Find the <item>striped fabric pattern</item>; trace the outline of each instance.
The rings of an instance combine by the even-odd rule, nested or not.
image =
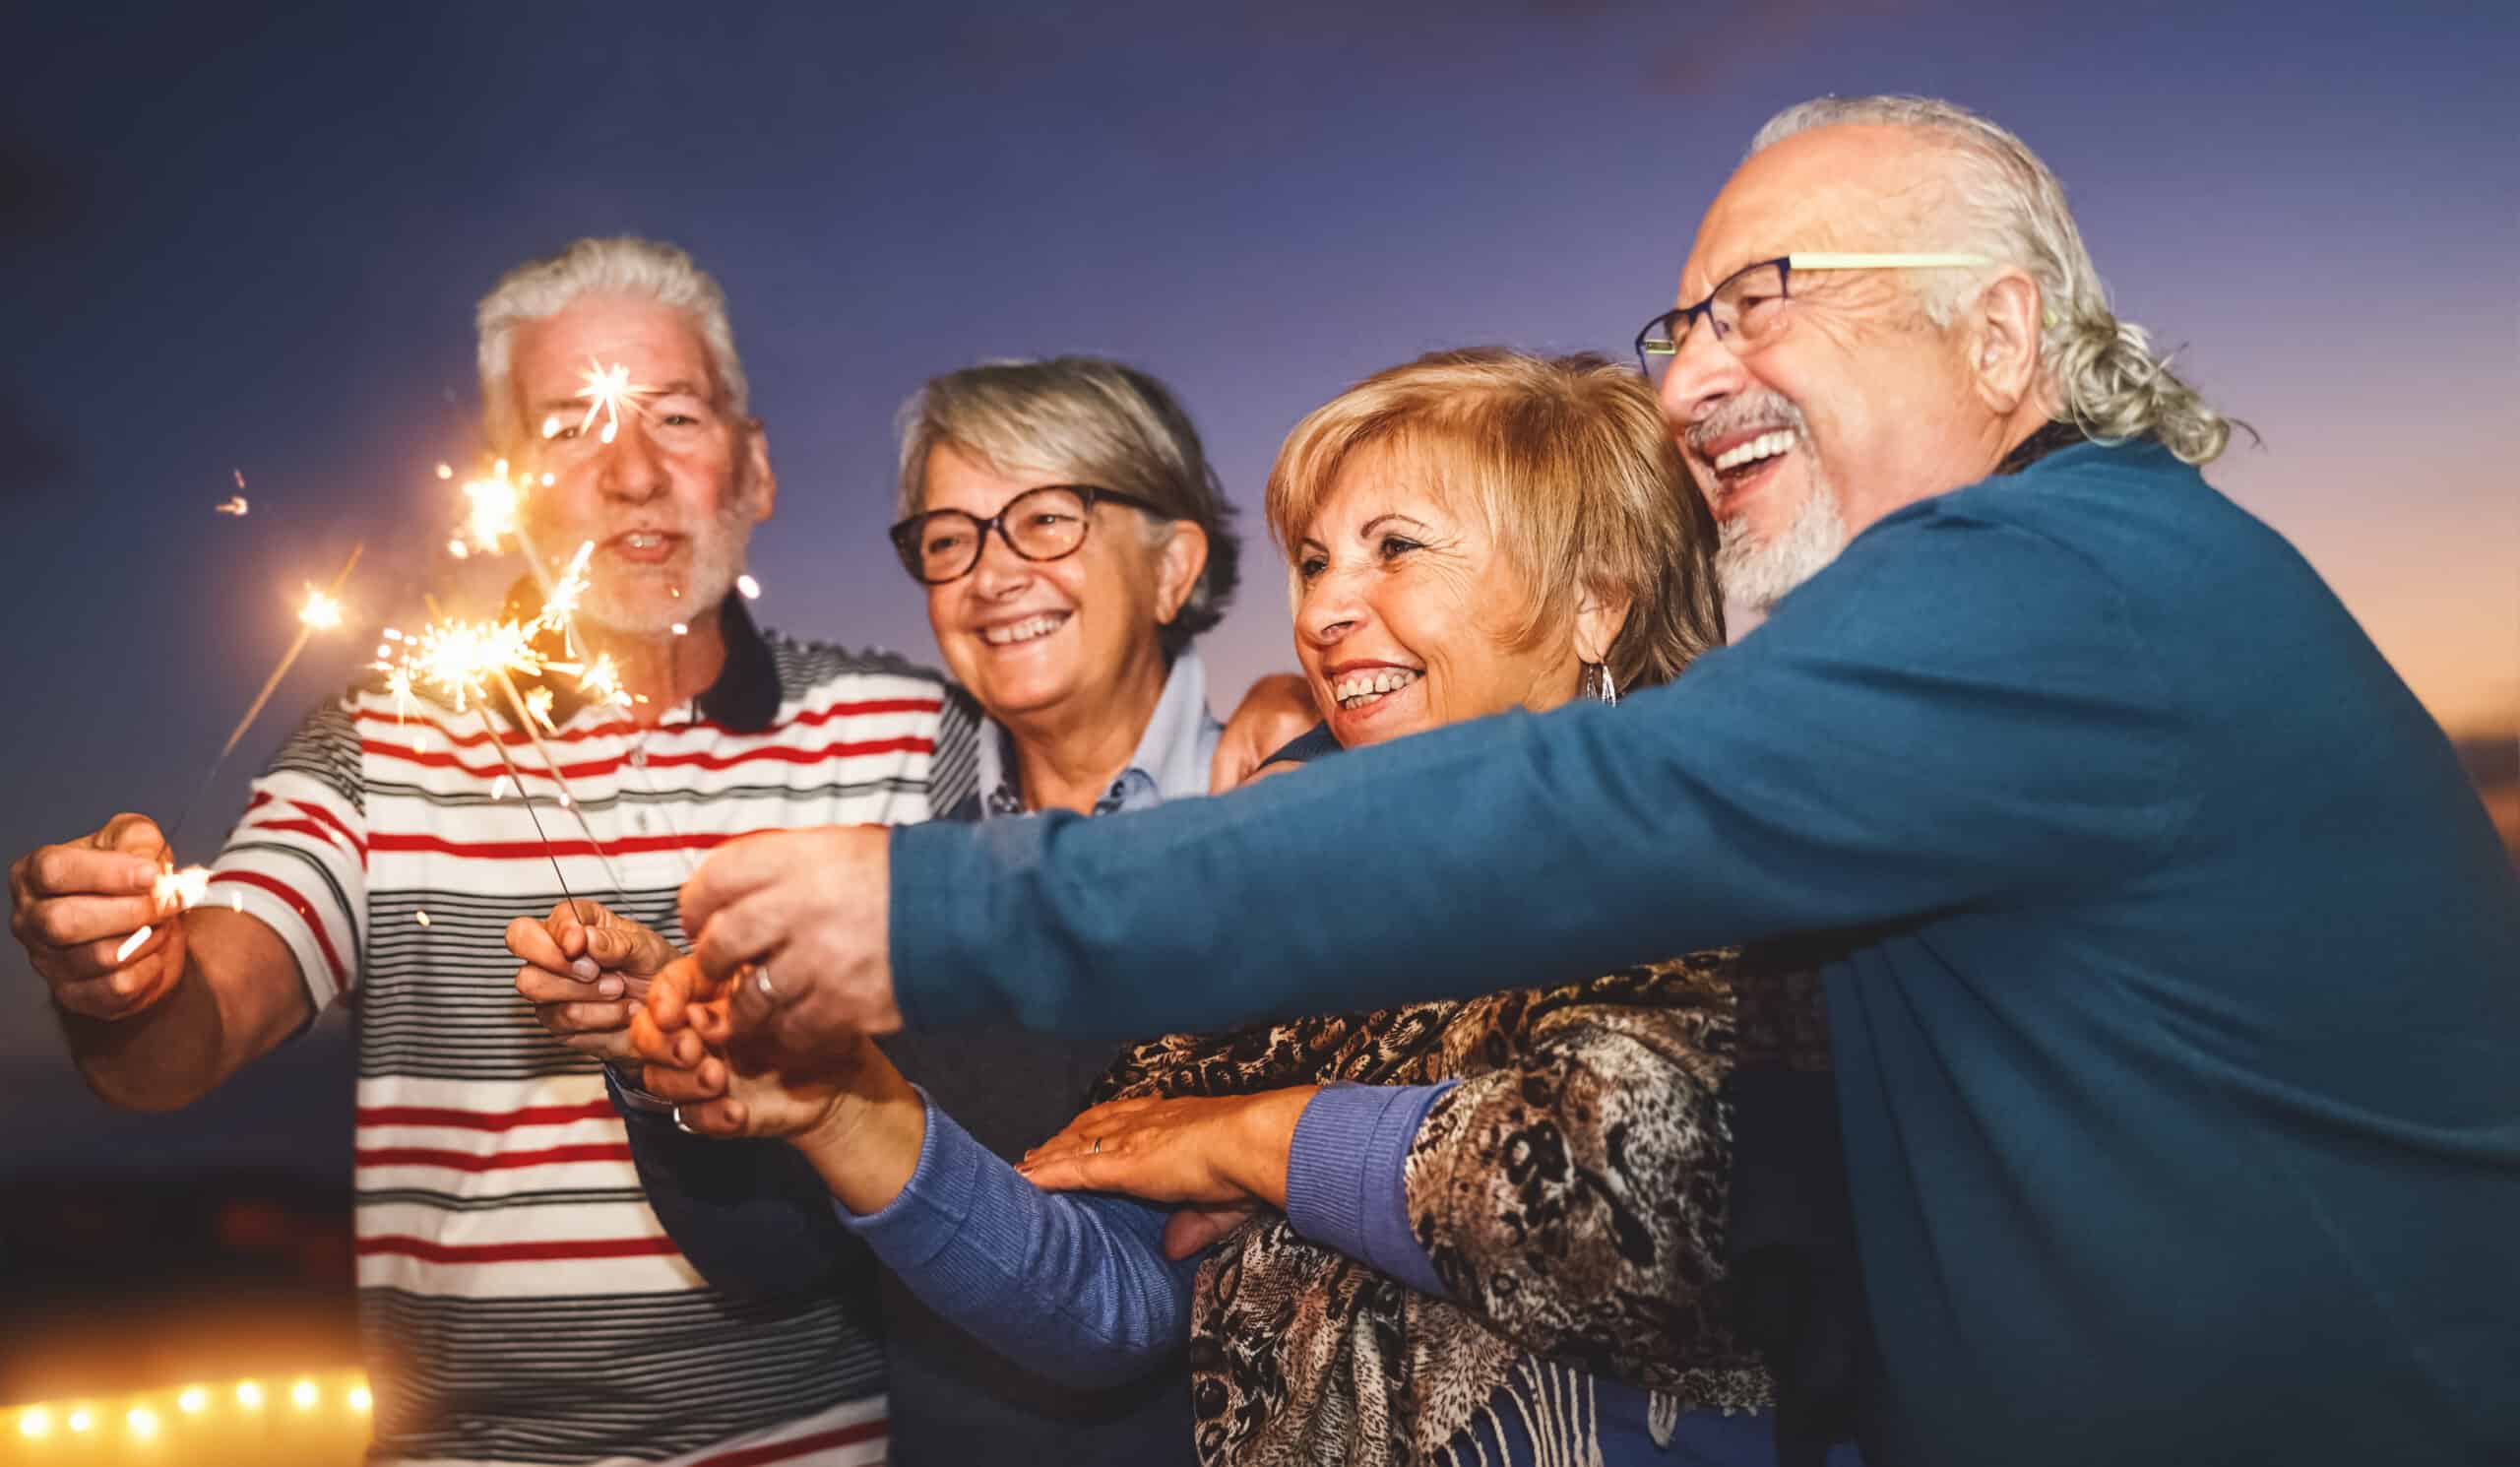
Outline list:
[[[432,702],[401,715],[378,685],[319,707],[270,765],[213,871],[212,901],[234,901],[287,942],[318,1009],[347,999],[358,1022],[355,1153],[357,1273],[379,1463],[667,1463],[695,1467],[882,1462],[886,1452],[881,1344],[859,1308],[832,1298],[743,1305],[715,1294],[685,1261],[647,1205],[598,1063],[550,1041],[516,992],[503,930],[515,916],[543,916],[561,898],[543,837],[504,781],[495,736],[518,767],[572,893],[617,907],[681,942],[675,893],[702,853],[740,833],[822,824],[914,822],[972,794],[977,725],[969,704],[936,674],[896,659],[772,639],[779,711],[767,730],[732,730],[688,707],[644,732],[615,708],[583,710],[543,739],[577,800],[572,810],[526,734]]]

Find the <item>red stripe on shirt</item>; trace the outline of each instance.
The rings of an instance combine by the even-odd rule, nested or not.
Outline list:
[[[428,1126],[501,1132],[524,1126],[563,1124],[584,1120],[614,1118],[615,1113],[608,1101],[599,1100],[581,1105],[533,1107],[506,1112],[475,1112],[442,1108],[399,1106],[357,1108],[353,1118],[356,1126]]]
[[[353,1150],[354,1167],[420,1166],[474,1173],[588,1162],[631,1162],[633,1153],[625,1143],[586,1143],[523,1151],[481,1154],[423,1147],[364,1148]]]
[[[334,812],[322,806],[307,801],[292,799],[289,803],[303,813],[330,826],[339,833],[349,846],[364,858],[366,851],[365,843]]]
[[[239,829],[280,832],[304,835],[333,846],[342,845],[335,831],[320,823],[310,820],[248,820],[240,822]]]
[[[764,761],[803,764],[885,753],[932,753],[934,740],[925,736],[904,735],[889,738],[836,742],[815,749],[769,745],[724,755],[701,751],[679,754],[649,754],[645,762],[651,767],[695,767],[711,770],[723,770],[750,762]],[[486,781],[508,772],[504,766],[495,762],[477,767],[465,763],[454,752],[424,751],[379,740],[362,739],[360,746],[364,754],[396,759],[429,768],[453,768]],[[571,780],[611,774],[630,762],[626,756],[561,764],[558,776]],[[549,768],[520,767],[520,775],[550,780],[554,778]]]
[[[793,1458],[815,1450],[842,1446],[889,1435],[888,1420],[874,1420],[782,1441],[742,1448],[697,1460],[690,1467],[757,1467],[761,1464]]]
[[[784,721],[779,727],[815,727],[843,717],[941,713],[941,699],[910,697],[842,702]],[[395,726],[421,723],[458,747],[474,747],[488,743],[489,734],[458,734],[429,718],[400,717],[390,713],[362,708],[353,715],[357,722]],[[626,719],[584,729],[570,729],[543,736],[543,743],[570,743],[598,737],[626,736],[642,732],[641,726]],[[685,724],[656,726],[646,732],[669,734],[692,732],[723,734],[731,732],[714,721],[703,720]],[[500,740],[514,747],[531,743],[527,734],[503,734]]]
[[[748,832],[616,838],[599,846],[593,842],[567,839],[492,842],[453,842],[430,834],[377,834],[372,849],[379,854],[424,853],[484,860],[541,860],[547,855],[561,857],[639,854],[667,851],[706,851]]]
[[[359,1256],[402,1255],[432,1263],[459,1264],[679,1255],[679,1250],[669,1238],[536,1242],[472,1244],[444,1244],[410,1236],[388,1235],[357,1239],[354,1249]]]
[[[333,971],[336,989],[346,990],[348,986],[346,970],[327,934],[325,926],[311,905],[284,882],[260,872],[245,870],[223,870],[211,875],[208,884],[238,883],[255,887],[279,897],[303,919],[313,933],[322,954]]]

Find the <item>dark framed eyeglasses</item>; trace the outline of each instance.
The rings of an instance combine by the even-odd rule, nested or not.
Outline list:
[[[1701,301],[1656,315],[1637,335],[1634,345],[1641,370],[1657,391],[1698,321],[1706,320],[1718,341],[1737,356],[1755,350],[1780,333],[1787,321],[1793,274],[1847,270],[1970,268],[1994,263],[1986,256],[1965,253],[1875,253],[1798,252],[1749,264],[1730,275]]]
[[[933,510],[905,519],[888,531],[906,571],[920,584],[937,585],[960,579],[976,568],[988,534],[994,531],[1017,556],[1034,561],[1052,561],[1074,553],[1085,541],[1094,505],[1104,503],[1122,505],[1162,518],[1171,518],[1160,505],[1136,496],[1086,484],[1051,484],[1029,489],[1013,498],[996,515],[983,519],[959,510]]]

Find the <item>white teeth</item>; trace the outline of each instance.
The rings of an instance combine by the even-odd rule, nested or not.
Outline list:
[[[1338,680],[1333,687],[1334,699],[1344,708],[1357,707],[1375,698],[1413,683],[1423,674],[1418,670],[1400,669],[1379,669],[1351,674]]]
[[[1057,629],[1067,618],[1068,612],[1040,614],[1015,623],[982,628],[983,641],[992,646],[1007,646],[1029,641],[1044,636]]]
[[[625,547],[644,550],[656,548],[663,544],[663,538],[661,534],[638,532],[625,535],[621,538]]]
[[[1795,436],[1790,430],[1776,430],[1735,446],[1713,461],[1713,467],[1719,471],[1727,471],[1786,452],[1794,445]]]

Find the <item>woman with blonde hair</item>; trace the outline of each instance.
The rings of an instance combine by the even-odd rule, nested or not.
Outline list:
[[[921,1094],[858,1052],[799,1058],[725,1052],[722,999],[686,961],[665,973],[636,1033],[653,1088],[681,1100],[683,1123],[706,1133],[788,1136],[832,1188],[842,1220],[938,1311],[1033,1370],[1084,1385],[1148,1372],[1186,1355],[1198,1458],[1206,1463],[1771,1460],[1768,1377],[1724,1326],[1722,1242],[1730,1151],[1718,1091],[1732,1058],[1731,954],[1713,953],[1487,996],[1152,1041],[1126,1052],[1097,1086],[1098,1104],[1015,1169],[996,1164]],[[1510,710],[1541,710],[1669,680],[1724,636],[1712,523],[1652,398],[1634,374],[1595,356],[1544,358],[1489,349],[1436,354],[1372,377],[1303,419],[1283,447],[1267,490],[1270,527],[1290,562],[1298,659],[1328,718],[1283,763]],[[1320,874],[1371,904],[1375,875],[1323,851]],[[1477,840],[1476,769],[1467,769],[1458,819]]]

